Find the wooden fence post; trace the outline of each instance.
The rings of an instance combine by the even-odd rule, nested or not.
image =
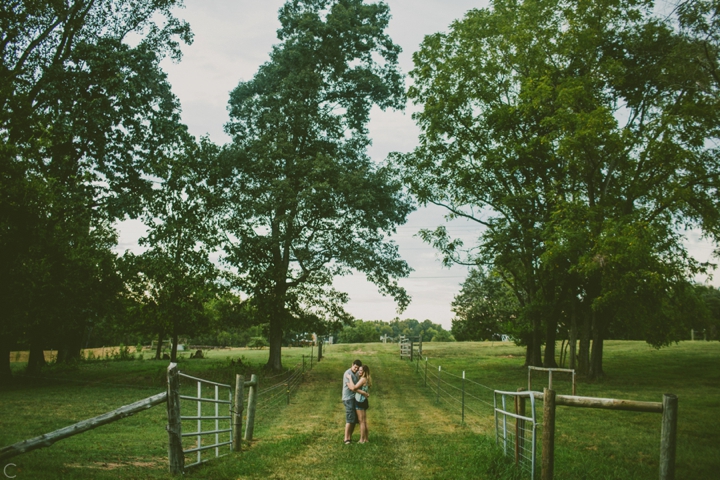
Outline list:
[[[236,373],[235,399],[234,401],[233,424],[233,450],[237,452],[241,451],[242,425],[242,415],[244,404],[244,377]]]
[[[174,475],[183,474],[184,468],[184,456],[182,442],[179,382],[179,373],[176,363],[170,363],[167,370],[167,410],[168,424],[167,429],[169,437],[168,451],[170,472]]]
[[[677,430],[677,419],[678,399],[676,395],[672,394],[664,394],[663,399],[663,408],[661,434],[660,465],[660,469],[659,476],[660,480],[674,480],[675,476],[676,438]]]
[[[410,361],[412,362],[414,359],[414,343],[411,339],[410,344]]]
[[[542,446],[542,465],[541,480],[552,480],[554,473],[554,447],[555,425],[555,391],[544,387],[543,400],[543,423]]]
[[[317,362],[320,362],[323,357],[322,352],[323,342],[319,340],[318,341],[318,353]]]
[[[245,441],[251,441],[254,431],[254,421],[257,399],[257,394],[259,387],[259,383],[256,374],[251,375],[250,387],[248,397],[248,407],[246,428],[244,437]]]

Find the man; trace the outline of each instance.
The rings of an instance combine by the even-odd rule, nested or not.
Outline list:
[[[344,372],[343,376],[342,399],[345,407],[346,413],[345,438],[344,441],[345,444],[350,444],[355,425],[358,421],[355,406],[355,385],[358,381],[357,372],[362,365],[361,360],[355,360],[350,368]]]

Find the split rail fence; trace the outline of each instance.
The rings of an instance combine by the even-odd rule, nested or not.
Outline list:
[[[258,375],[251,375],[250,381],[246,381],[242,375],[236,375],[236,386],[210,381],[185,374],[179,371],[176,363],[170,363],[167,369],[167,391],[149,397],[106,413],[40,436],[0,448],[0,461],[37,449],[51,446],[58,441],[116,421],[161,404],[167,404],[168,457],[170,473],[183,475],[184,469],[206,462],[211,458],[203,458],[202,453],[213,450],[215,458],[221,456],[221,449],[228,446],[228,453],[241,450],[241,439],[251,441],[253,437],[256,411],[266,411],[273,407],[290,402],[291,395],[299,388],[306,370],[306,360],[304,355],[302,364],[296,365],[294,369],[272,377],[265,377],[263,381],[276,380],[269,386],[260,391]],[[187,395],[181,392],[181,378],[191,381],[193,395]],[[245,395],[244,390],[248,386],[246,428],[242,437],[242,425]],[[196,430],[183,433],[183,421],[192,423]],[[185,449],[182,442],[186,438],[195,438],[195,444]],[[195,455],[195,462],[186,465],[185,460],[186,455]],[[214,443],[203,443],[203,437],[214,436]],[[309,370],[313,365],[313,355],[309,359]],[[220,410],[227,408],[227,415]],[[256,406],[261,399],[261,407]]]

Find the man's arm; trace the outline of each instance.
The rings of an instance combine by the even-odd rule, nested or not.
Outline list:
[[[346,375],[345,377],[346,381],[346,384],[350,390],[354,392],[355,391],[357,387],[352,380],[352,378],[350,375]]]

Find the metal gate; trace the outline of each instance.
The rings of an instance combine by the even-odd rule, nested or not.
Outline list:
[[[181,421],[195,421],[197,430],[189,433],[182,433],[182,437],[196,437],[196,446],[183,451],[184,454],[197,453],[197,460],[193,463],[184,466],[189,467],[205,462],[202,457],[202,452],[215,448],[215,457],[220,457],[220,447],[230,444],[229,454],[232,449],[232,423],[231,419],[233,400],[233,392],[231,386],[194,377],[178,372],[180,377],[192,380],[197,383],[197,396],[179,395],[180,399],[197,403],[196,415],[180,415]],[[213,398],[203,397],[203,384],[215,391]],[[214,443],[203,445],[202,438],[208,435],[214,435]],[[228,388],[227,400],[221,400],[220,395],[220,388]],[[220,405],[228,405],[228,415],[220,415]],[[203,411],[203,404],[214,405],[214,412],[207,413],[207,408]],[[214,422],[210,430],[203,431],[203,426],[207,426],[207,422]],[[221,441],[221,436],[228,434],[228,441]],[[181,404],[181,411],[185,411]]]
[[[494,390],[494,407],[496,438],[497,445],[502,441],[504,454],[508,456],[508,449],[514,451],[515,463],[523,469],[530,472],[532,480],[536,471],[537,429],[535,398],[532,391],[509,392]],[[525,412],[527,399],[531,400],[529,416]],[[508,406],[508,399],[511,399],[512,406]],[[508,426],[508,417],[511,417],[510,424]],[[500,405],[498,405],[498,397],[500,397]],[[516,420],[513,425],[512,419]]]

